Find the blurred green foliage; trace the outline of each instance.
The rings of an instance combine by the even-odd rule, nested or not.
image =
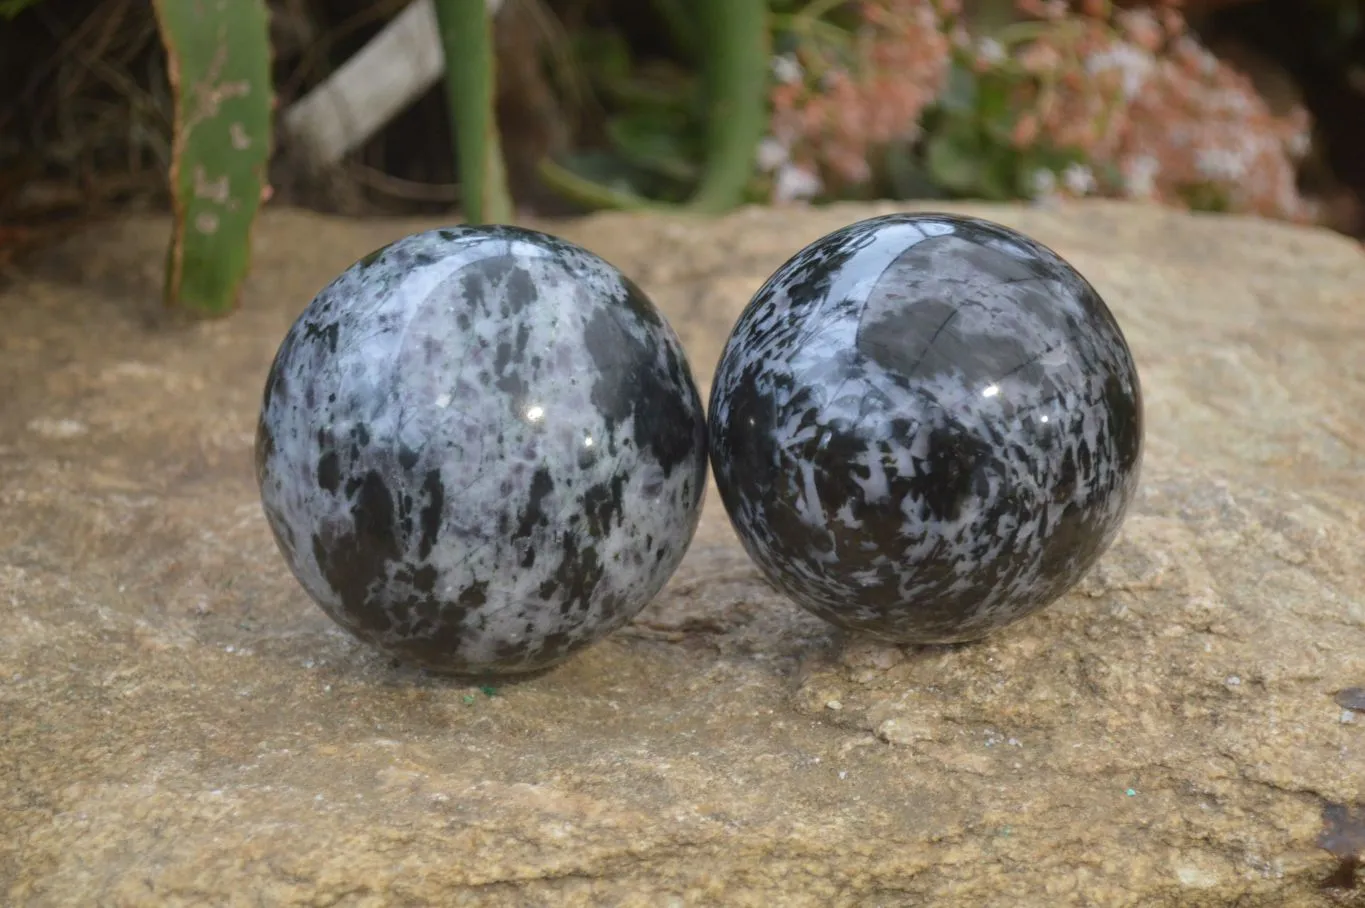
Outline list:
[[[40,0],[0,0],[0,15],[10,20],[26,9],[42,1]]]
[[[639,208],[678,204],[703,213],[718,213],[747,200],[757,148],[767,126],[767,98],[771,35],[766,0],[701,0],[685,5],[679,0],[653,0],[653,9],[666,26],[675,57],[665,60],[637,60],[624,33],[612,27],[585,29],[575,36],[574,56],[585,69],[589,86],[609,110],[604,127],[608,146],[542,162],[541,177],[562,195],[586,207]]]
[[[714,214],[746,202],[772,201],[774,179],[757,165],[760,146],[773,123],[776,58],[808,61],[799,77],[813,93],[831,70],[855,72],[861,63],[859,38],[869,21],[860,4],[843,0],[643,0],[666,45],[645,49],[630,28],[605,14],[568,33],[568,52],[604,114],[601,142],[543,161],[540,174],[550,188],[587,208],[682,208]],[[271,139],[270,54],[266,0],[220,0],[208,3],[153,0],[170,65],[176,106],[171,185],[177,226],[168,258],[167,301],[204,315],[230,311],[248,265],[250,228],[267,187],[265,173]],[[816,200],[871,196],[902,198],[960,197],[1000,201],[1037,197],[1039,180],[1083,170],[1102,187],[1122,182],[1114,166],[1043,135],[1020,141],[1021,97],[1036,96],[1040,76],[1017,65],[1011,32],[1033,40],[1040,32],[1020,29],[1013,0],[985,0],[975,8],[971,40],[998,35],[1004,56],[984,67],[976,44],[954,44],[946,85],[921,112],[913,135],[868,150],[869,179],[860,185],[827,180]],[[513,217],[494,105],[494,40],[485,0],[434,0],[447,65],[446,84],[466,220],[478,223],[505,222]],[[1359,65],[1365,0],[1313,0],[1305,5],[1321,58],[1340,68]],[[1236,200],[1224,184],[1194,180],[1179,188],[1180,202],[1202,210],[1236,210]],[[16,17],[42,0],[0,0],[0,19]]]
[[[1031,198],[1039,193],[1034,181],[1039,173],[1060,174],[1072,166],[1104,167],[1089,159],[1082,149],[1055,145],[1045,140],[1021,146],[1014,138],[1023,111],[1014,102],[1019,87],[1032,78],[1008,66],[977,72],[962,58],[952,64],[945,93],[925,112],[921,125],[926,138],[915,150],[898,150],[910,158],[904,167],[921,172],[925,180],[941,193],[955,197],[999,201]],[[917,184],[893,186],[900,197],[914,197]],[[1117,175],[1107,175],[1111,183]]]

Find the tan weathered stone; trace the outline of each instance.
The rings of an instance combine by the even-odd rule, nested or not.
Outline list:
[[[1337,690],[1365,686],[1365,254],[1345,238],[1280,225],[1095,203],[1056,211],[972,207],[1053,245],[1094,281],[1123,324],[1143,373],[1149,423],[1143,490],[1120,540],[1073,595],[980,645],[903,651],[842,638],[766,589],[734,540],[713,489],[694,549],[667,590],[632,626],[554,672],[486,692],[393,667],[337,631],[292,581],[261,517],[251,469],[252,432],[266,367],[288,324],[317,289],[358,256],[425,223],[343,222],[277,210],[258,229],[256,268],[238,316],[212,324],[172,323],[158,311],[165,222],[133,218],[70,241],[0,299],[0,903],[19,905],[639,905],[1304,906],[1361,903],[1362,893],[1320,888],[1341,862],[1318,844],[1326,807],[1365,801],[1365,720],[1333,701]],[[749,210],[716,222],[606,216],[548,227],[599,252],[636,277],[682,334],[703,387],[733,319],[767,274],[809,239],[879,209],[844,207],[803,213]]]

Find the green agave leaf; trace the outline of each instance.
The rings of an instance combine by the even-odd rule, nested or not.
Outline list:
[[[153,2],[162,42],[167,51],[175,108],[170,177],[174,217],[165,284],[165,302],[205,316],[223,315],[233,310],[249,267],[251,230],[266,190],[266,169],[271,147],[272,89],[267,9],[264,0],[215,0],[193,4],[166,0]]]

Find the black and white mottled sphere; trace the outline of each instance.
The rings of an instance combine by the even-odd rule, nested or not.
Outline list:
[[[433,670],[462,674],[511,674],[550,667],[628,622],[662,588],[683,557],[696,530],[705,489],[706,445],[702,403],[677,336],[642,291],[603,259],[556,237],[513,227],[459,227],[409,235],[354,264],[313,299],[284,338],[268,376],[256,440],[256,470],[265,512],[287,564],[310,596],[340,625],[392,656]]]
[[[978,639],[1047,605],[1073,586],[1115,538],[1137,486],[1143,442],[1143,415],[1138,373],[1121,330],[1095,290],[1062,258],[1022,234],[983,219],[938,214],[873,217],[837,231],[801,250],[768,280],[744,310],[723,353],[710,398],[710,457],[719,492],[742,544],[770,582],[804,608],[844,628],[896,643],[949,643]]]

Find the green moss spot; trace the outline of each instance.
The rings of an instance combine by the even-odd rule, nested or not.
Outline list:
[[[383,254],[392,244],[387,244],[375,250],[360,259],[359,264],[362,268],[368,268],[381,258]]]

